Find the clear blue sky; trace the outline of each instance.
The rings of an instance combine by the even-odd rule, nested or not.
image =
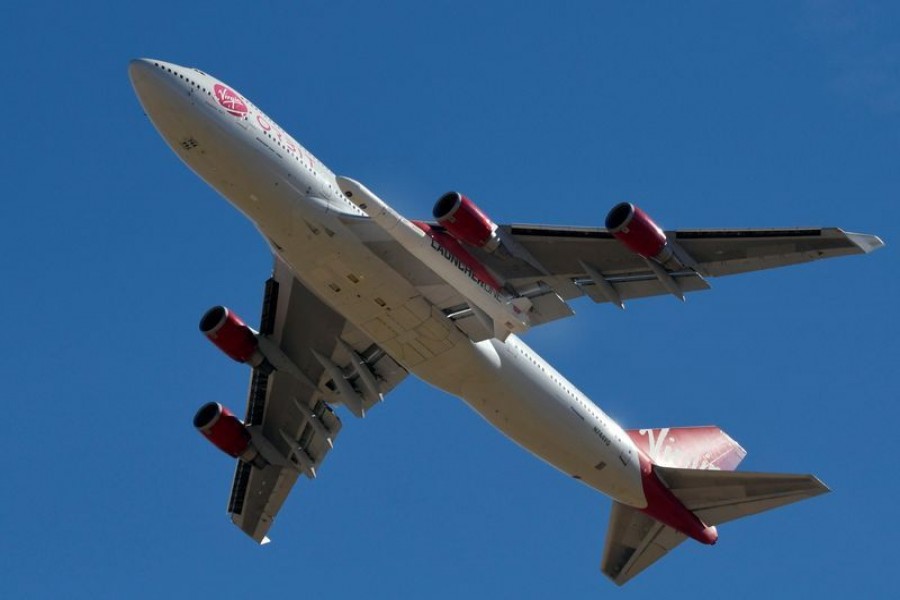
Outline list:
[[[0,584],[4,597],[158,598],[163,597],[568,597],[677,598],[726,592],[735,597],[877,596],[894,587],[898,444],[897,323],[900,172],[900,10],[894,2],[685,2],[626,6],[603,2],[154,2],[14,3],[0,21],[3,126],[0,252],[2,269],[4,457],[0,511]],[[458,401],[409,379],[362,423],[345,415],[345,431],[314,484],[303,480],[287,502],[266,548],[258,548],[231,526],[224,513],[233,465],[191,429],[191,416],[201,403],[215,399],[243,411],[249,372],[220,355],[195,329],[207,307],[224,302],[255,323],[271,257],[253,226],[182,165],[144,117],[127,78],[127,60],[143,55],[199,67],[232,84],[339,173],[361,179],[410,217],[427,217],[435,199],[450,188],[466,192],[498,221],[600,225],[608,208],[621,200],[636,201],[668,228],[832,225],[881,235],[889,245],[877,254],[722,280],[683,305],[668,297],[631,303],[625,312],[581,300],[575,318],[534,331],[525,339],[626,427],[719,424],[750,451],[742,469],[816,473],[835,490],[831,495],[722,527],[714,549],[688,542],[620,591],[598,572],[610,501],[519,450]]]

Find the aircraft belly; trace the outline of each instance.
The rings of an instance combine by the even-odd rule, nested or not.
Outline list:
[[[322,208],[314,215],[314,209],[307,207],[304,224],[294,223],[295,232],[304,231],[287,240],[279,253],[301,281],[328,304],[357,326],[407,370],[413,371],[421,363],[441,356],[468,339],[435,307],[425,299],[417,289],[358,242],[334,215]]]
[[[252,128],[241,120],[224,121],[216,114],[214,109],[204,105],[202,99],[195,101],[189,95],[181,99],[167,99],[172,106],[157,110],[152,115],[154,124],[172,149],[188,167],[264,231],[269,239],[291,236],[296,208],[309,186],[295,165],[279,159],[256,138]]]
[[[495,340],[473,343],[467,339],[440,361],[428,361],[413,371],[417,376],[435,386],[459,397],[484,418],[516,443],[559,470],[624,503],[642,507],[646,503],[643,495],[636,449],[624,431],[608,418],[601,422],[573,411],[573,401],[552,379],[519,356],[519,346],[527,348],[519,339],[512,335],[506,343]],[[602,414],[597,407],[590,404],[596,412]]]

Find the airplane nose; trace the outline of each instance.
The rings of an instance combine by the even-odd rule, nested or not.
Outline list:
[[[168,86],[165,85],[164,76],[161,69],[151,59],[139,58],[130,61],[128,69],[129,74],[129,78],[136,93],[142,104],[152,103],[165,95],[165,90]]]
[[[166,72],[171,70],[166,63],[151,59],[139,58],[130,61],[128,69],[130,79],[135,92],[146,113],[152,117],[164,113],[171,112],[184,101],[184,94],[180,93],[179,86],[175,83],[174,76]]]
[[[129,77],[135,86],[139,81],[145,81],[154,69],[154,67],[151,60],[142,58],[130,60],[129,67]]]

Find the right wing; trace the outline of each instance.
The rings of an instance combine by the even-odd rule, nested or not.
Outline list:
[[[257,446],[266,446],[263,455],[276,458],[262,468],[238,459],[228,510],[234,523],[257,542],[266,543],[268,529],[301,473],[313,480],[341,429],[341,422],[329,406],[329,402],[341,402],[360,417],[404,378],[408,373],[358,329],[325,304],[296,279],[288,267],[276,258],[273,276],[267,281],[260,328],[260,348],[265,352],[267,344],[274,345],[292,364],[289,368],[276,364],[272,372],[254,368],[251,379],[245,422]]]

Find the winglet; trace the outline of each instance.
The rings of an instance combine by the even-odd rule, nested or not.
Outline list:
[[[884,242],[879,237],[874,235],[845,232],[846,237],[863,252],[867,254],[884,247]]]

